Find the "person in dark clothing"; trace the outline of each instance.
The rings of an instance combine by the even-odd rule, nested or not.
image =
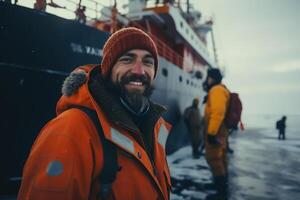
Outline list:
[[[276,128],[277,128],[279,132],[277,133],[279,133],[278,138],[278,140],[285,140],[285,136],[286,122],[286,116],[283,116],[281,119],[276,122]]]
[[[34,9],[42,11],[45,11],[46,9],[47,4],[46,0],[36,0],[36,2],[34,4]]]
[[[185,109],[184,114],[184,121],[188,131],[192,146],[192,151],[194,159],[195,158],[199,158],[200,156],[199,146],[200,144],[201,125],[202,121],[199,108],[198,109],[199,101],[196,97],[193,101],[192,105]]]
[[[234,131],[237,131],[235,130],[231,130],[228,132],[227,143],[227,153],[232,154],[234,153],[234,151],[231,147],[230,149],[229,136],[233,134]]]
[[[86,13],[85,15],[86,7],[84,6],[79,6],[75,12],[77,22],[78,20],[79,22],[80,23],[85,24],[86,22]]]

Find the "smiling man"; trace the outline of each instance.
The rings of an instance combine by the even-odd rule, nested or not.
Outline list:
[[[42,130],[35,142],[24,168],[22,184],[19,193],[18,199],[127,199],[136,200],[169,199],[169,194],[171,187],[170,176],[164,148],[170,125],[161,118],[164,108],[151,102],[149,99],[158,67],[158,57],[155,44],[147,34],[137,28],[124,28],[111,35],[103,49],[103,58],[101,66],[83,66],[72,72],[65,82],[62,89],[63,94],[57,105],[57,117],[50,121]]]
[[[127,108],[130,108],[129,111],[133,111],[139,115],[141,113],[147,109],[149,101],[148,99],[150,95],[152,90],[152,86],[155,72],[155,58],[148,51],[144,50],[139,50],[135,49],[127,52],[118,59],[112,70],[111,77],[112,85],[116,86],[116,90],[120,93],[121,97],[121,102],[126,105],[129,104]]]

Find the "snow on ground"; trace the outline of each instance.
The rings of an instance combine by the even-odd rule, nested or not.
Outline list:
[[[287,125],[286,134],[287,140],[277,140],[278,133],[275,127],[275,122],[282,116],[268,115],[244,116],[245,131],[233,134],[230,138],[231,147],[235,150],[234,154],[228,155],[229,161],[230,186],[231,200],[279,200],[283,199],[288,200],[292,200],[299,199],[300,195],[300,135],[300,116],[287,116]],[[168,157],[173,187],[173,192],[171,195],[171,200],[205,199],[206,194],[214,192],[208,187],[211,180],[211,173],[203,156],[199,159],[193,159],[191,146],[182,148]]]
[[[206,162],[204,156],[203,158],[203,154],[200,159],[194,159],[192,156],[192,148],[189,146],[182,148],[167,158],[169,163],[172,180],[173,188],[173,192],[171,195],[171,200],[176,200],[205,199],[205,196],[210,193],[213,193],[214,191],[210,189],[208,185],[212,182],[211,177],[211,173]]]

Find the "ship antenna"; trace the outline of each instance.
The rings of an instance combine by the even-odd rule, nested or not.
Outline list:
[[[113,33],[117,30],[117,15],[118,13],[116,0],[114,0],[114,4],[111,11],[112,12],[111,17],[111,25],[110,32]]]
[[[211,36],[212,42],[213,52],[216,64],[218,64],[218,59],[216,46],[215,41],[213,27],[211,30]],[[212,19],[207,22],[208,23],[214,24],[213,23],[213,19]]]

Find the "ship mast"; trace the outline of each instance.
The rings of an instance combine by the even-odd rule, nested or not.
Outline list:
[[[117,16],[118,12],[117,7],[116,0],[114,0],[114,4],[111,10],[112,14],[111,12],[111,23],[110,32],[113,33],[117,30]]]
[[[187,12],[189,15],[190,11],[190,5],[189,0],[187,0]]]
[[[211,29],[211,36],[212,42],[213,52],[216,64],[218,65],[218,59],[216,46],[215,42],[214,33],[213,29]],[[213,21],[211,20],[207,23],[211,23],[212,25]]]

